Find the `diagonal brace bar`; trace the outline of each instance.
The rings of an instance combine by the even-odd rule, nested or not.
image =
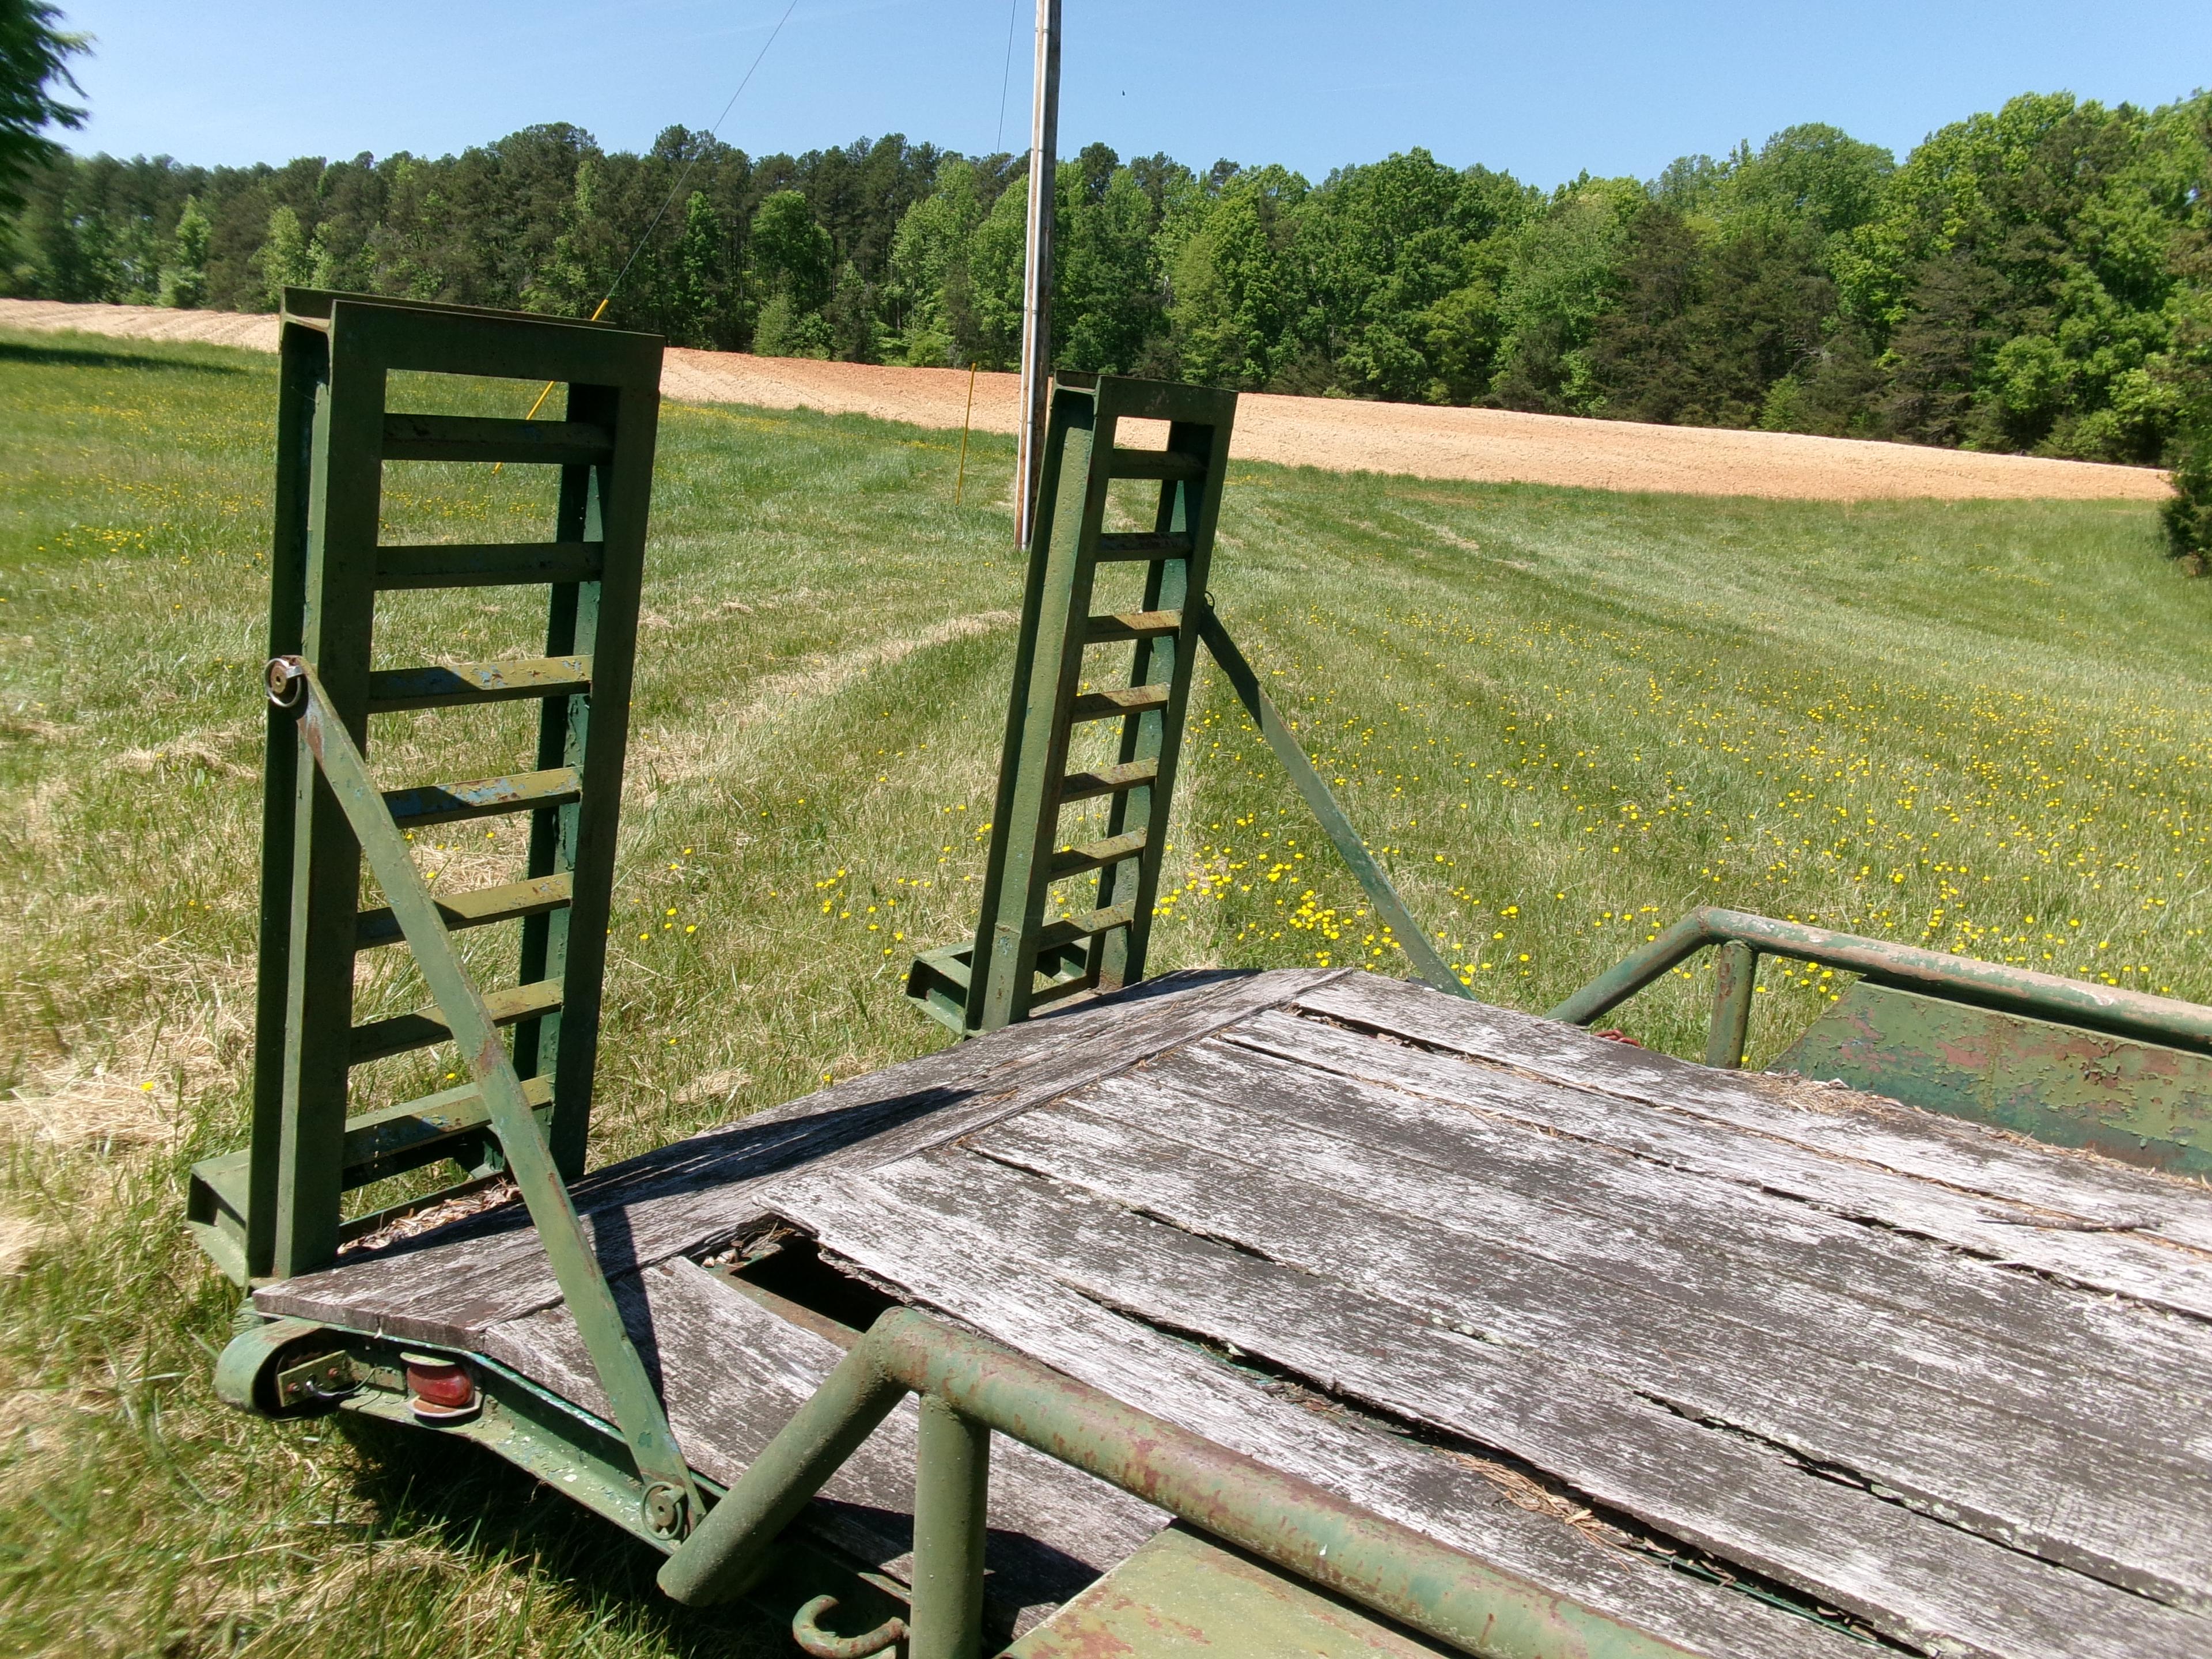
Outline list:
[[[1309,806],[1424,981],[1438,989],[1471,1000],[1474,995],[1437,953],[1420,926],[1414,919],[1260,684],[1255,672],[1226,631],[1209,602],[1199,612],[1199,633]]]
[[[482,1096],[514,1178],[550,1261],[554,1274],[647,1490],[646,1506],[648,1529],[680,1538],[704,1510],[648,1374],[623,1323],[619,1311],[484,1000],[459,961],[449,934],[362,756],[311,667],[298,656],[272,659],[267,675],[271,703],[297,714],[303,740],[342,809]]]

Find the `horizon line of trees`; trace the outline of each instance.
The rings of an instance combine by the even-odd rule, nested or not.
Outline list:
[[[1797,125],[1722,158],[1685,156],[1650,180],[1584,176],[1547,191],[1480,166],[1452,169],[1420,149],[1334,171],[1316,185],[1285,167],[1219,162],[1201,174],[1162,155],[1128,160],[1093,143],[1056,169],[1055,356],[1060,366],[1275,391],[1887,439],[2189,469],[2212,398],[2212,94],[2151,109],[2027,94],[1935,132],[1902,161],[1829,125]],[[287,283],[573,314],[589,313],[635,254],[607,315],[683,344],[894,364],[1012,367],[1018,344],[1026,158],[964,155],[894,135],[838,149],[758,157],[677,126],[642,154],[605,151],[580,128],[555,123],[439,159],[406,155],[223,168],[57,152],[23,182],[21,207],[0,221],[0,289],[21,296],[267,310]]]

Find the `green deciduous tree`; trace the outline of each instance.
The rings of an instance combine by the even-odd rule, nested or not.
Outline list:
[[[204,305],[207,289],[207,263],[211,227],[196,197],[185,197],[173,239],[172,261],[162,270],[161,303],[173,307],[192,308]]]
[[[1299,209],[1310,189],[1304,178],[1284,168],[1271,167],[1233,172],[1205,197],[1186,204],[1179,222],[1172,216],[1166,228],[1173,238],[1171,321],[1181,374],[1195,381],[1249,389],[1272,384],[1294,352],[1290,332],[1300,306],[1293,250]]]
[[[297,213],[289,205],[280,204],[270,210],[264,239],[255,259],[262,284],[262,309],[281,308],[284,287],[309,285],[313,275],[313,260]]]

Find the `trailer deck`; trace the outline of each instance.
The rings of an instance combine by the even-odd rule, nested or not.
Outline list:
[[[726,1486],[814,1392],[874,1309],[896,1301],[934,1310],[1134,1406],[1700,1654],[1863,1654],[1867,1637],[1920,1652],[2127,1656],[2212,1652],[2212,1196],[2202,1185],[1797,1079],[1720,1072],[1602,1039],[1571,1026],[1357,973],[1176,974],[867,1076],[582,1178],[573,1197],[691,1466]],[[604,1419],[609,1409],[536,1231],[515,1203],[258,1290],[259,1311],[479,1356]],[[994,1441],[989,1555],[998,1624],[1025,1630],[1167,1522],[1145,1503],[1000,1437]],[[815,1502],[811,1532],[896,1579],[908,1571],[916,1414],[909,1400]]]

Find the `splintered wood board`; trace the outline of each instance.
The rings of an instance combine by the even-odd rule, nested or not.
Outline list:
[[[775,1224],[811,1234],[827,1259],[1150,1411],[1711,1656],[1866,1654],[1862,1632],[1923,1654],[2115,1659],[2212,1654],[2212,1190],[1853,1094],[1705,1069],[1543,1020],[1355,973],[1175,977],[851,1083],[589,1177],[576,1197],[635,1328],[653,1336],[674,1427],[697,1466],[725,1480],[745,1463],[836,1358],[833,1344],[770,1316],[690,1261]],[[485,1353],[596,1409],[598,1391],[527,1222],[497,1213],[259,1293],[262,1308]],[[994,1566],[1025,1623],[1158,1527],[1158,1514],[1048,1462],[1002,1449],[994,1466]],[[824,1497],[817,1527],[898,1571],[913,1430],[896,1418]]]

